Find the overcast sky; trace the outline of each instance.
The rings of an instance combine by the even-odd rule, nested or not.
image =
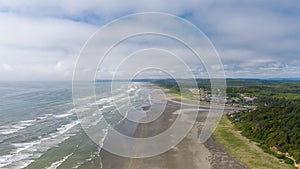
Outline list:
[[[225,71],[227,77],[259,78],[282,77],[300,77],[300,1],[281,1],[253,0],[248,2],[228,0],[217,1],[211,0],[160,0],[142,1],[90,0],[74,0],[70,1],[60,0],[0,0],[0,80],[71,80],[76,60],[81,49],[90,36],[103,25],[119,17],[138,12],[164,12],[179,16],[191,22],[204,32],[212,42],[217,50],[223,63]]]

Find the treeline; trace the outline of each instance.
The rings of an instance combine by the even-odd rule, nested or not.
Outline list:
[[[249,96],[256,97],[253,103],[257,106],[257,110],[247,111],[236,113],[232,119],[236,126],[241,130],[243,135],[259,143],[262,148],[267,152],[272,154],[283,160],[287,163],[293,163],[293,161],[285,156],[276,153],[270,148],[277,149],[281,152],[288,153],[296,159],[297,163],[300,163],[300,81],[268,80],[245,79],[227,79],[227,97],[237,97],[242,94]],[[178,92],[179,88],[177,82],[182,83],[188,87],[190,86],[187,80],[176,81],[172,79],[160,80],[153,82],[163,87],[171,89],[171,91]],[[210,79],[198,79],[197,82],[199,88],[203,88],[210,90]]]
[[[180,91],[179,85],[177,84],[176,80],[172,79],[164,79],[162,80],[157,80],[153,82],[151,83],[153,83],[160,86],[168,89],[172,92],[177,93],[181,92]]]
[[[245,94],[248,96],[254,96],[259,97],[261,96],[279,98],[296,99],[300,99],[300,81],[294,81],[272,80],[248,79],[226,79],[227,87],[227,97],[236,97],[240,94]],[[190,79],[176,79],[178,80],[170,79],[161,79],[159,80],[155,80],[151,81],[151,82],[166,88],[170,88],[179,89],[178,84],[187,88],[194,87],[192,84]],[[196,79],[197,84],[199,88],[203,88],[209,91],[211,90],[211,83],[209,79]]]
[[[264,147],[268,151],[266,148],[275,148],[284,153],[288,153],[296,159],[297,163],[300,163],[300,102],[294,100],[280,99],[265,97],[260,98],[261,103],[259,105],[256,110],[250,111],[246,111],[239,113],[235,114],[234,119],[240,119],[234,122],[237,127],[241,130],[243,135],[261,144],[261,147]],[[288,164],[292,161],[282,155],[276,155],[280,158],[284,159]]]
[[[211,89],[211,84],[209,79],[198,79],[194,80],[188,79],[159,79],[161,80],[157,80],[150,82],[162,87],[170,89],[175,91],[179,91],[179,85],[184,88],[191,88],[195,87],[194,82],[196,82],[198,88],[203,88],[210,91]]]
[[[298,81],[281,81],[259,80],[238,80],[230,79],[232,80],[227,80],[227,96],[232,97],[236,97],[240,94],[244,94],[248,96],[264,97],[281,98],[289,99],[295,100],[296,99],[300,100],[300,82]]]

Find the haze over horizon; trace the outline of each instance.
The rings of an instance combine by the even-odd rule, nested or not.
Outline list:
[[[220,2],[204,0],[180,1],[174,2],[170,0],[164,1],[139,2],[133,1],[84,1],[80,0],[72,1],[54,1],[50,0],[42,1],[22,1],[14,0],[8,1],[0,0],[0,80],[40,81],[49,80],[71,80],[76,61],[81,49],[87,40],[102,26],[119,17],[140,12],[160,12],[169,13],[183,18],[191,22],[204,32],[214,45],[222,61],[227,78],[300,78],[300,47],[300,3],[296,1],[277,1],[272,3],[265,1],[238,2],[230,0]],[[125,53],[137,48],[146,44],[140,43],[125,45],[116,55]],[[114,72],[109,66],[102,69],[104,79]],[[162,40],[159,45],[169,48],[175,47]],[[195,64],[192,71],[197,72],[204,71]],[[135,42],[140,42],[138,38]]]

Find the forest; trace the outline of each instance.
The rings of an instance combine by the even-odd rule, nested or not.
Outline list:
[[[256,142],[267,152],[272,154],[288,163],[292,164],[293,162],[283,154],[288,154],[288,156],[292,156],[298,164],[300,161],[300,82],[296,81],[248,81],[248,83],[239,83],[233,80],[228,82],[227,94],[233,96],[243,94],[257,97],[254,104],[258,107],[254,110],[249,110],[238,113],[231,119],[237,128],[241,130],[243,135]],[[284,153],[279,155],[278,152]]]
[[[272,80],[250,79],[227,79],[227,97],[229,98],[233,97],[248,96],[256,98],[253,104],[258,107],[254,110],[248,110],[237,113],[235,113],[233,117],[228,116],[237,128],[242,131],[242,134],[251,140],[257,142],[263,150],[283,160],[287,163],[291,164],[294,162],[285,155],[291,156],[295,159],[297,163],[300,163],[300,81],[294,80]],[[174,92],[180,92],[175,80],[169,79],[167,80],[158,80],[153,83],[169,89]],[[210,89],[210,81],[207,79],[197,79],[198,88],[203,88]],[[182,81],[178,83],[185,83]],[[186,87],[189,86],[187,82]]]
[[[242,135],[247,137],[256,142],[260,143],[260,146],[269,152],[268,148],[274,151],[278,151],[283,153],[287,153],[295,158],[298,164],[300,161],[300,106],[299,101],[290,100],[281,98],[272,98],[266,97],[264,98],[260,98],[261,103],[256,110],[250,111],[244,111],[240,113],[235,114],[235,119],[238,118],[238,121],[234,120],[235,126],[242,131]],[[279,158],[284,158],[284,156],[278,155]],[[290,163],[288,159],[285,159],[286,162]]]

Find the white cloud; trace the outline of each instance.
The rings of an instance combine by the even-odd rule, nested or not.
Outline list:
[[[6,74],[2,74],[1,79],[2,80],[10,79],[15,76],[17,80],[47,80],[49,79],[68,80],[72,79],[70,74],[67,78],[64,73],[53,73],[54,69],[51,65],[55,64],[59,61],[68,62],[68,68],[64,69],[69,72],[74,68],[75,60],[81,48],[87,39],[96,29],[96,27],[88,24],[61,19],[50,18],[38,19],[20,16],[13,14],[6,14],[0,13],[0,25],[5,25],[0,27],[0,63],[3,62],[10,65],[16,69],[15,71]],[[39,74],[36,76],[33,74]]]
[[[227,76],[234,77],[266,77],[270,76],[299,77],[300,33],[300,6],[298,1],[277,1],[273,3],[259,0],[238,2],[231,0],[218,1],[198,0],[180,1],[168,0],[138,1],[134,0],[120,1],[90,0],[92,1],[78,0],[71,1],[63,0],[9,0],[0,0],[0,80],[67,80],[71,79],[76,57],[84,43],[98,27],[120,16],[137,12],[166,12],[184,17],[204,31],[216,47],[224,64]],[[107,36],[118,35],[117,31]],[[137,41],[136,45],[141,46],[145,45]],[[111,73],[115,71],[106,68],[107,72]],[[118,55],[122,54],[120,49]],[[140,26],[149,26],[145,24]]]
[[[5,72],[8,71],[13,71],[13,69],[10,65],[3,63],[5,64],[1,64],[0,66],[0,70]]]

